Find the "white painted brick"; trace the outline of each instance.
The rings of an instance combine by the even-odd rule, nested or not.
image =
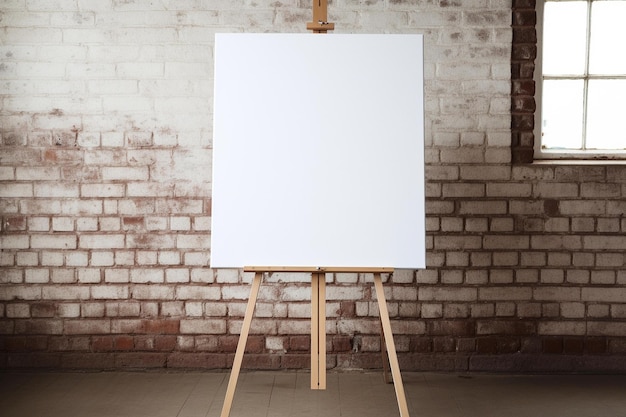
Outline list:
[[[46,283],[50,281],[50,272],[48,269],[38,268],[29,269],[25,270],[24,275],[24,282],[27,283],[38,283],[36,284]]]
[[[56,28],[34,27],[8,27],[2,32],[0,32],[0,43],[8,45],[9,44],[60,44],[62,41],[62,31]]]
[[[154,107],[154,100],[147,97],[125,96],[105,96],[102,100],[102,108],[104,112],[123,112],[146,113],[151,112]]]
[[[188,252],[184,254],[184,265],[191,266],[208,266],[210,259],[210,253],[207,251],[203,252]]]
[[[92,235],[83,235],[79,236],[79,243],[78,247],[84,249],[105,249],[124,248],[125,236],[120,234],[96,234]]]
[[[0,266],[14,266],[16,265],[15,260],[15,254],[12,253],[0,252]],[[6,279],[0,275],[0,282],[2,282]]]
[[[73,200],[61,200],[61,208],[60,210],[61,214],[70,215],[95,215],[103,213],[103,206],[102,201],[98,200],[91,200],[81,201],[71,199]]]
[[[114,131],[116,132],[102,132],[101,137],[102,147],[120,147],[124,145],[124,136],[123,132]]]
[[[213,303],[209,302],[205,303],[199,302],[190,302],[186,303],[186,308],[193,313],[192,316],[202,316],[203,314],[209,317],[223,317],[227,315],[228,311],[228,305],[223,303]]]
[[[191,270],[191,282],[206,283],[215,283],[215,274],[212,269],[204,268],[195,268]]]
[[[180,249],[187,249],[210,248],[210,235],[201,234],[203,235],[197,235],[178,235],[176,238],[176,247]]]
[[[62,303],[58,305],[57,310],[59,317],[66,318],[76,318],[80,317],[80,304],[76,303]]]
[[[485,154],[485,163],[501,164],[505,164],[511,162],[511,152],[510,148],[506,148],[492,148],[486,149]]]
[[[0,181],[7,181],[14,180],[16,179],[16,175],[15,170],[13,167],[0,167]]]
[[[202,302],[196,301],[198,302],[185,302],[184,307],[186,316],[193,317],[202,317],[204,313],[203,306]],[[226,306],[222,304],[213,304],[210,306],[222,307],[215,312],[218,314],[211,314],[214,312],[207,306],[207,310],[206,315],[210,317],[211,316],[218,316],[216,317],[224,316],[226,312]]]
[[[65,254],[65,262],[67,266],[88,266],[88,253],[83,251],[72,251]]]
[[[116,65],[116,75],[121,78],[130,79],[141,79],[162,78],[164,75],[164,64],[158,62],[154,63],[144,62],[145,63],[135,62],[129,62],[127,63],[120,63]]]
[[[64,253],[60,252],[43,251],[41,254],[41,262],[42,266],[63,266],[65,259]]]
[[[187,231],[191,229],[191,218],[189,217],[184,217],[178,216],[176,217],[171,217],[170,220],[170,226],[171,230],[178,231]]]
[[[115,265],[120,266],[131,266],[135,264],[135,252],[133,251],[117,250],[119,251],[115,251]]]
[[[81,283],[101,283],[101,273],[100,269],[96,268],[81,268],[77,270],[78,272],[78,281]]]
[[[597,284],[614,285],[616,281],[616,272],[612,270],[600,271],[591,271],[591,284]]]
[[[93,266],[110,266],[114,265],[114,253],[111,251],[93,251],[91,254],[91,259],[90,264]]]
[[[107,198],[120,197],[124,197],[125,193],[125,184],[82,184],[80,187],[80,195],[83,197],[98,197]]]
[[[78,185],[74,184],[65,184],[35,183],[34,188],[34,196],[36,197],[51,198],[49,197],[66,198],[78,198],[79,194]]]
[[[127,286],[123,285],[100,285],[96,286],[90,286],[91,296],[94,299],[119,299],[124,300],[129,298],[129,290]]]
[[[85,218],[80,218],[76,219],[76,230],[79,231],[97,231],[98,229],[98,222],[97,218],[87,217],[83,217]]]
[[[58,167],[15,167],[15,179],[22,181],[45,180],[60,180],[60,171]]]
[[[77,249],[76,240],[76,236],[72,235],[33,235],[31,238],[31,247],[39,249]]]
[[[161,269],[152,269],[140,268],[136,268],[131,270],[131,282],[136,283],[164,283],[164,271]]]
[[[67,217],[53,217],[52,220],[52,230],[56,232],[69,232],[74,230],[74,219]]]
[[[28,318],[31,316],[30,311],[30,305],[23,303],[16,303],[12,304],[8,304],[6,307],[6,317],[11,318]]]
[[[18,266],[38,266],[39,262],[39,254],[36,252],[18,252],[16,255],[15,261]],[[42,262],[42,265],[47,265]]]
[[[165,282],[176,283],[184,283],[189,282],[190,278],[189,270],[185,268],[167,268],[165,275]]]
[[[0,197],[3,198],[29,197],[33,197],[33,186],[30,184],[26,184],[19,183],[15,184],[4,184],[0,189]]]
[[[158,253],[158,263],[162,265],[179,265],[181,261],[180,257],[180,253],[175,251],[162,251]]]
[[[139,251],[137,254],[137,264],[140,265],[156,265],[157,263],[158,253],[155,251]]]
[[[126,283],[130,282],[130,271],[127,269],[118,269],[107,268],[105,271],[105,283]]]
[[[51,282],[55,283],[64,284],[72,283],[76,282],[76,277],[75,270],[71,269],[64,269],[56,268],[52,270]]]
[[[175,296],[174,288],[170,286],[156,285],[149,284],[151,285],[134,285],[131,292],[132,298],[140,300],[173,300]],[[151,314],[156,316],[158,313],[158,302],[150,305],[151,310],[155,310]],[[144,310],[144,306],[142,306],[142,311]]]

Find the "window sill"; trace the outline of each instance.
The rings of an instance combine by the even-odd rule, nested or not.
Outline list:
[[[565,165],[569,166],[582,165],[601,166],[608,165],[626,165],[626,159],[536,159],[531,163],[534,165]]]

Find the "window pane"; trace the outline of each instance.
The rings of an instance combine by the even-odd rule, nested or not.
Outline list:
[[[544,10],[543,53],[543,73],[547,75],[555,74],[583,75],[585,71],[586,35],[587,17],[587,6],[585,1],[566,1],[564,2],[546,2]]]
[[[582,80],[546,80],[543,84],[542,117],[542,148],[547,149],[582,149],[583,88],[584,84]]]
[[[626,132],[623,121],[624,117],[624,109],[620,102],[626,95],[626,80],[589,80],[588,92],[587,148],[595,149],[608,149],[612,150],[621,149],[626,149]]]
[[[610,75],[619,74],[626,74],[626,54],[622,51],[616,50],[615,45],[623,42],[626,38],[626,1],[596,1],[592,3],[591,22],[590,61],[590,73]]]

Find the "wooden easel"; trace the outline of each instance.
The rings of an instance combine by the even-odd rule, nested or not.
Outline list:
[[[382,331],[381,338],[384,342],[381,346],[385,382],[394,384],[400,417],[409,417],[408,408],[399,367],[381,276],[382,273],[393,273],[393,268],[355,268],[335,267],[331,268],[311,267],[267,267],[252,266],[244,268],[244,272],[254,272],[254,277],[230,376],[221,414],[221,417],[229,417],[247,340],[261,283],[264,273],[281,272],[296,272],[311,273],[311,390],[326,390],[326,291],[325,274],[334,272],[373,273]],[[307,29],[317,33],[325,34],[329,30],[334,30],[334,24],[327,21],[327,10],[328,0],[313,0],[313,22],[307,23]],[[392,380],[388,376],[388,368],[391,368]]]
[[[311,273],[311,389],[318,390],[326,390],[326,352],[325,307],[326,303],[325,290],[325,274],[335,272],[373,273],[384,342],[390,367],[398,405],[401,417],[409,417],[408,408],[399,367],[386,301],[383,288],[381,273],[393,273],[393,268],[326,268],[278,267],[245,267],[243,271],[255,273],[242,327],[223,405],[221,417],[229,416],[239,375],[256,302],[264,273],[281,272],[296,272]],[[383,358],[384,365],[387,358]]]

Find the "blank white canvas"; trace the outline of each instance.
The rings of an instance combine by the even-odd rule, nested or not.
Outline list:
[[[423,75],[423,41],[420,35],[217,34],[215,41],[215,74],[211,252],[210,265],[214,268],[240,268],[246,266],[290,267],[387,267],[417,269],[425,267]]]

